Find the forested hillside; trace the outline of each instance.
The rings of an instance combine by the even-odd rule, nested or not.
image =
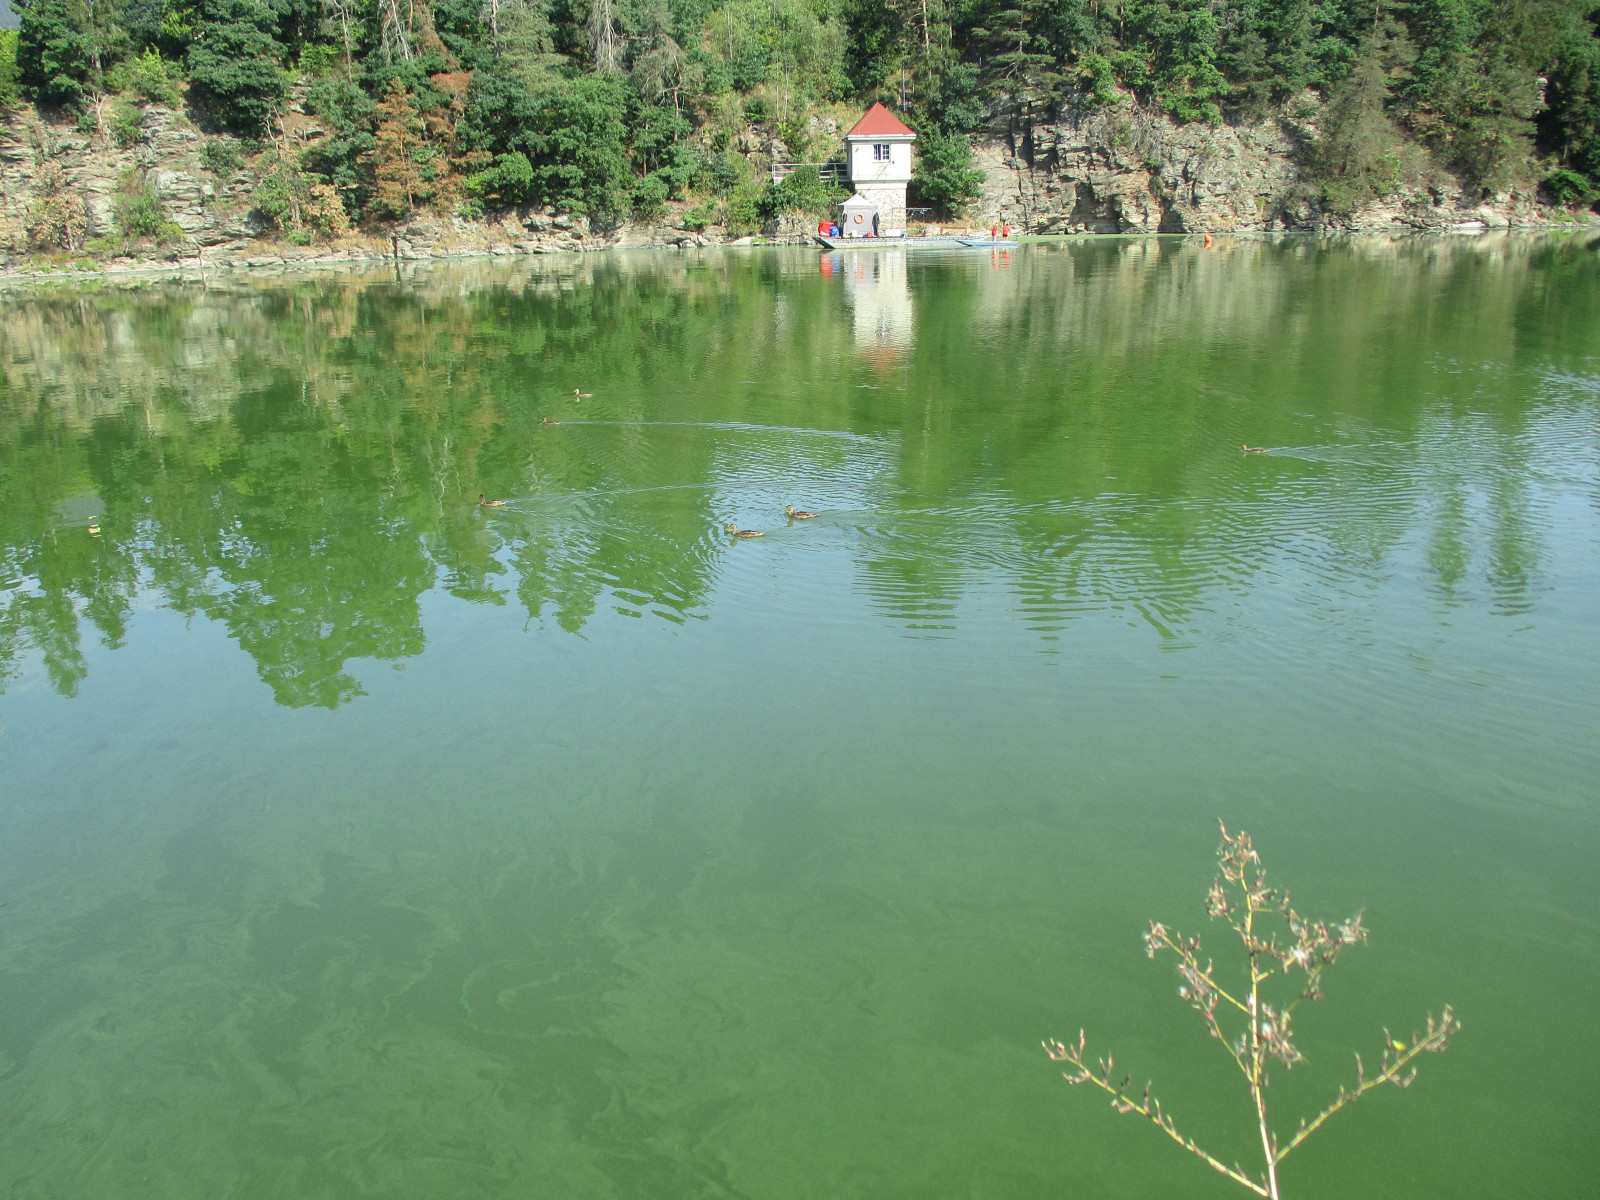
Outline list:
[[[969,167],[969,136],[998,122],[1048,120],[1062,113],[1137,107],[1189,123],[1216,124],[1282,111],[1316,116],[1298,151],[1301,170],[1330,209],[1348,209],[1444,170],[1485,193],[1538,184],[1555,204],[1590,205],[1600,191],[1600,0],[674,0],[15,0],[22,27],[0,34],[0,102],[35,105],[121,147],[139,143],[150,106],[184,107],[203,130],[234,135],[203,143],[205,165],[225,173],[241,151],[257,156],[256,210],[298,240],[335,236],[354,224],[404,217],[421,208],[470,216],[515,203],[549,204],[604,226],[686,204],[690,222],[751,228],[783,211],[827,206],[833,195],[812,172],[772,185],[751,158],[752,132],[797,162],[836,155],[836,126],[871,99],[885,99],[919,132],[919,202],[955,214],[975,193],[980,178]],[[71,213],[35,223],[39,246],[71,242]],[[160,238],[161,213],[147,210],[129,229]]]

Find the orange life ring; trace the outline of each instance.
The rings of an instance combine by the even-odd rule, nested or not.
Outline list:
[[[857,224],[864,224],[864,214],[860,212],[856,212],[853,216],[853,221]]]

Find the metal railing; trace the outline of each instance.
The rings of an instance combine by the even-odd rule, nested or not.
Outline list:
[[[774,183],[778,182],[790,175],[800,167],[815,167],[823,180],[841,185],[847,182],[847,167],[845,163],[838,162],[812,163],[774,162],[771,166],[771,178]]]

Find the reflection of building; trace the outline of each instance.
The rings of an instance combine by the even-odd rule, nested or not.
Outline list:
[[[911,347],[913,336],[913,305],[907,277],[906,250],[895,249],[869,253],[847,253],[838,268],[843,273],[845,292],[852,309],[854,339],[857,349],[876,359],[893,359]]]
[[[843,207],[841,229],[845,236],[865,236],[873,231],[873,214],[878,216],[878,232],[904,231],[906,223],[906,190],[912,175],[912,144],[916,135],[880,103],[876,103],[844,137],[851,185],[855,193]]]

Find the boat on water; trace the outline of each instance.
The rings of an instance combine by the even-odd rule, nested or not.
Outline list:
[[[814,241],[830,249],[948,248],[1014,248],[1019,244],[1013,239],[941,235],[908,237],[835,237],[818,234],[813,234]]]

